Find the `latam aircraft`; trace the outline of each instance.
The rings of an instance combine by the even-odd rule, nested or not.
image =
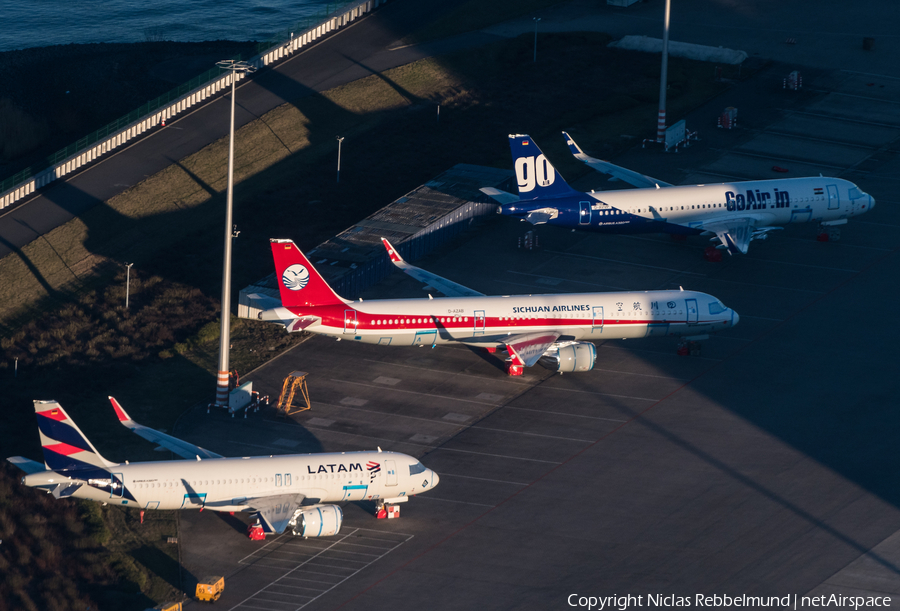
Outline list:
[[[282,305],[259,313],[259,319],[281,324],[290,332],[307,331],[335,338],[365,343],[398,346],[435,346],[441,344],[460,343],[494,352],[503,347],[509,354],[507,371],[511,375],[522,375],[523,367],[533,365],[544,356],[561,372],[589,371],[596,359],[595,340],[673,335],[699,337],[734,326],[739,320],[738,314],[711,295],[694,291],[676,290],[567,294],[488,296],[406,263],[387,240],[382,239],[392,261],[410,275],[433,286],[448,296],[443,298],[349,301],[336,294],[291,240],[272,239],[271,243]]]
[[[263,534],[282,533],[290,526],[292,534],[307,537],[331,536],[340,531],[343,515],[338,502],[372,500],[379,506],[407,501],[409,497],[432,489],[440,483],[438,475],[410,456],[393,452],[370,451],[228,458],[139,424],[130,418],[114,398],[109,398],[122,425],[143,437],[187,459],[117,464],[104,459],[56,401],[34,401],[45,464],[19,456],[6,459],[27,473],[21,483],[50,492],[55,498],[78,498],[144,509],[174,510],[195,508],[224,512],[255,512]]]
[[[596,170],[633,185],[639,189],[582,193],[572,189],[550,163],[529,135],[509,135],[518,186],[518,196],[493,188],[480,189],[501,204],[500,213],[521,218],[535,224],[545,223],[569,228],[612,233],[664,233],[713,236],[710,241],[719,241],[717,248],[746,254],[751,240],[766,239],[771,231],[781,229],[787,224],[814,221],[826,226],[846,224],[848,219],[871,210],[875,203],[872,197],[847,180],[827,177],[794,178],[695,185],[676,186],[586,155],[567,133],[563,132],[571,151],[575,157]]]

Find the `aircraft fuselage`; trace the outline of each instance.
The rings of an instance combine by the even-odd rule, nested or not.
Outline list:
[[[874,206],[874,199],[852,183],[842,179],[823,177],[810,177],[711,184],[616,190],[569,195],[552,198],[543,197],[533,202],[527,199],[501,206],[502,214],[525,217],[532,210],[550,208],[557,210],[556,216],[547,220],[546,224],[612,233],[632,233],[655,232],[694,234],[702,232],[696,226],[707,222],[753,217],[757,220],[756,227],[777,226],[809,221],[824,222],[846,219],[866,212]]]
[[[305,330],[338,338],[374,344],[407,345],[435,345],[459,342],[473,345],[500,347],[504,345],[504,337],[543,331],[561,331],[559,341],[634,338],[658,335],[699,335],[726,329],[737,323],[738,316],[713,296],[695,291],[657,291],[505,296],[455,297],[415,300],[376,300],[335,305],[280,308],[297,317],[314,316],[320,318],[313,325],[303,325],[301,321],[282,320],[289,331]]]
[[[166,509],[205,508],[217,511],[241,511],[247,508],[246,500],[281,495],[304,494],[304,504],[331,503],[344,501],[375,500],[411,496],[433,488],[438,482],[437,475],[408,456],[391,452],[369,452],[287,455],[278,456],[142,462],[110,466],[108,472],[102,469],[63,471],[45,471],[24,475],[22,481],[25,485],[51,490],[59,486],[81,486],[67,496],[149,509]]]

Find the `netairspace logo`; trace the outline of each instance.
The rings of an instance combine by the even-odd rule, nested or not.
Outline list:
[[[583,596],[572,594],[567,597],[567,603],[571,607],[600,611],[609,610],[625,611],[630,608],[704,607],[727,608],[755,608],[768,607],[793,609],[826,607],[852,609],[886,607],[891,607],[891,596],[847,596],[836,594],[813,596],[800,596],[796,594],[779,597],[775,596],[723,595],[710,595],[698,594],[690,596],[655,594],[639,595]]]

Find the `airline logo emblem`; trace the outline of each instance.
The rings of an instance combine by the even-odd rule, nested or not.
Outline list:
[[[370,484],[374,482],[376,475],[380,472],[381,468],[379,463],[373,461],[369,461],[366,466],[369,472],[370,478]]]
[[[288,290],[297,291],[303,289],[307,284],[310,278],[310,274],[305,266],[298,264],[293,264],[284,270],[282,277],[282,283]]]
[[[555,170],[543,154],[536,157],[532,156],[520,157],[515,160],[515,170],[517,178],[519,193],[525,193],[532,191],[536,186],[547,187],[553,184],[555,180]]]

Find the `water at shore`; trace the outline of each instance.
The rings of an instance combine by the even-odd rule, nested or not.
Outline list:
[[[189,42],[216,40],[265,41],[280,32],[289,31],[298,22],[321,11],[330,4],[324,0],[251,0],[244,2],[229,0],[157,0],[150,2],[139,0],[32,0],[26,1],[0,0],[5,27],[0,28],[0,51],[74,43],[120,42],[124,43],[166,40]]]

